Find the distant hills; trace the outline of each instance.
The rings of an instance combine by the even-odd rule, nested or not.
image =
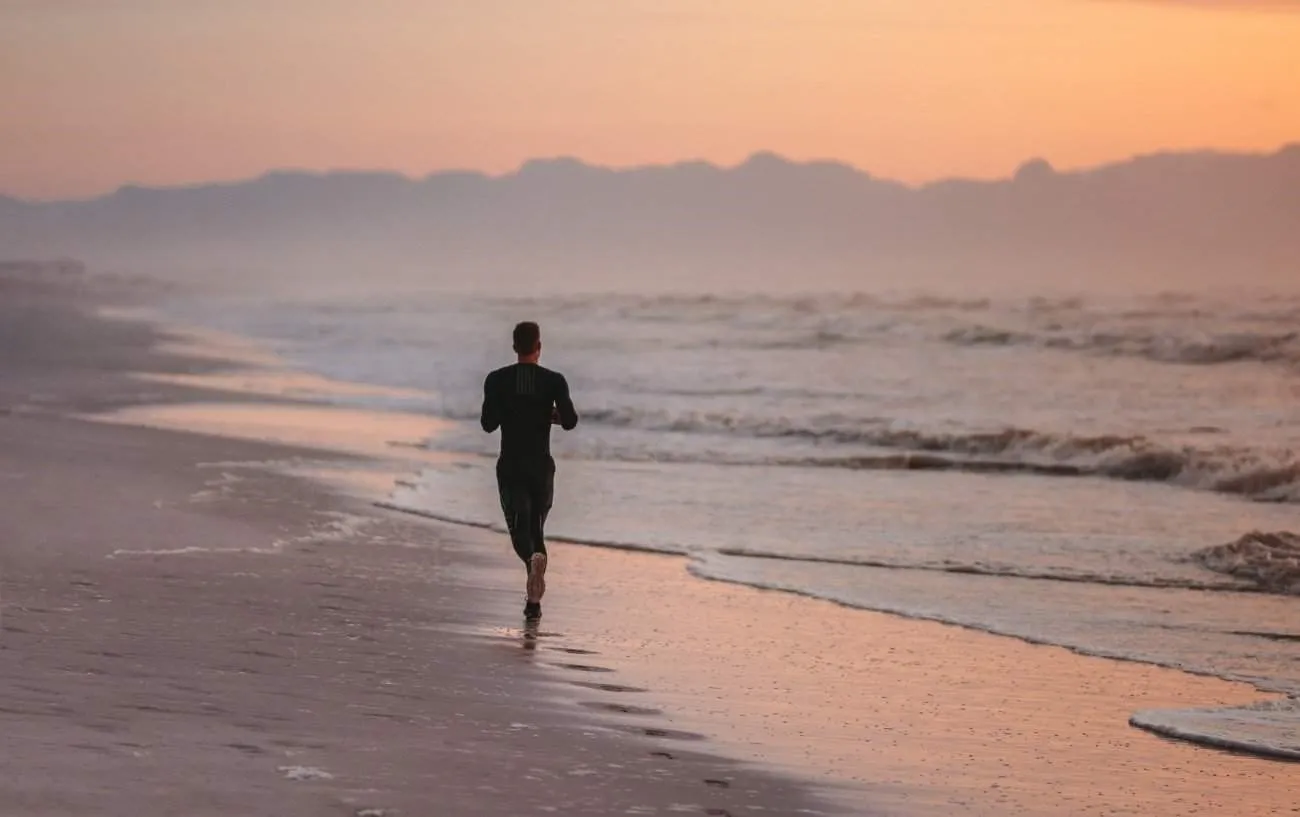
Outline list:
[[[1079,172],[1057,172],[1044,161],[1028,161],[1012,178],[998,181],[947,181],[911,188],[835,162],[797,163],[763,152],[732,168],[697,162],[628,169],[605,169],[571,159],[533,160],[507,176],[447,171],[416,180],[387,172],[273,172],[252,181],[161,189],[127,187],[93,200],[35,203],[0,197],[0,257],[76,257],[99,269],[169,278],[305,287],[433,285],[466,289],[502,287],[527,293],[555,289],[784,289],[909,287],[954,284],[1078,289],[1115,286],[1171,287],[1226,282],[1300,284],[1300,144],[1264,156],[1207,152],[1151,155]]]

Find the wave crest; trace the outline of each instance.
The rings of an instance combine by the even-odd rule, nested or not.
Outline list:
[[[1212,571],[1250,581],[1268,592],[1300,595],[1300,535],[1288,532],[1269,532],[1251,531],[1233,542],[1196,551],[1192,556],[1194,560]]]
[[[1059,328],[1049,328],[1037,331],[1024,331],[978,324],[950,330],[941,337],[945,342],[960,346],[1026,346],[1127,357],[1137,357],[1163,363],[1210,365],[1243,362],[1276,363],[1300,365],[1300,333],[1245,331],[1218,334],[1207,337],[1187,337],[1148,328],[1135,327],[1108,332],[1085,331],[1075,332]]]
[[[1035,474],[1053,476],[1093,476],[1130,481],[1157,482],[1239,496],[1257,501],[1300,502],[1300,463],[1290,450],[1266,451],[1225,446],[1206,448],[1164,445],[1141,435],[1071,435],[1010,427],[994,431],[942,432],[898,428],[883,418],[853,418],[829,413],[797,423],[781,417],[746,417],[724,412],[678,412],[621,408],[586,412],[583,421],[613,427],[662,432],[745,435],[754,437],[797,439],[819,444],[857,445],[908,452],[897,454],[764,459],[760,464],[844,468],[848,469],[949,470]]]

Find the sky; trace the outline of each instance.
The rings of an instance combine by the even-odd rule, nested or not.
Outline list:
[[[1005,177],[1027,158],[1044,157],[1060,168],[1086,167],[1148,152],[1191,149],[1273,150],[1300,137],[1300,0],[445,0],[0,0],[0,193],[38,199],[92,196],[125,184],[170,185],[253,177],[271,169],[391,169],[415,176],[451,167],[506,173],[531,157],[574,156],[599,165],[625,166],[699,159],[731,165],[762,149],[797,159],[836,158],[883,177],[918,183],[943,177]]]

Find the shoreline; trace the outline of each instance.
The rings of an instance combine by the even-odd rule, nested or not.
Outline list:
[[[1129,710],[1126,717],[1129,725],[1157,736],[1191,744],[1207,750],[1226,751],[1276,762],[1300,762],[1300,744],[1287,726],[1300,723],[1300,701],[1293,693],[1269,687],[1265,682],[1247,677],[1232,677],[1208,669],[1184,666],[1150,657],[1112,653],[938,615],[883,607],[874,607],[786,584],[767,584],[709,572],[701,555],[686,550],[561,536],[549,536],[547,542],[613,551],[672,557],[681,560],[686,573],[698,580],[790,595],[855,611],[953,627],[976,633],[1010,639],[1027,645],[1060,649],[1077,656],[1162,669],[1252,690],[1254,697],[1236,699],[1230,706],[1208,707],[1191,702],[1154,709]],[[399,503],[388,498],[378,498],[372,503],[376,507],[444,524],[504,534],[503,525],[460,518]],[[1254,731],[1255,737],[1250,741],[1242,740],[1224,729],[1225,724],[1234,722]],[[1273,719],[1271,735],[1262,733],[1259,714]],[[1252,589],[1233,592],[1267,595],[1265,591]],[[411,481],[398,479],[398,486],[410,486]],[[1057,581],[1050,578],[1031,577],[1035,581]],[[905,568],[886,567],[890,570],[909,570]],[[1200,588],[1175,588],[1195,591]]]
[[[679,667],[677,674],[655,675],[658,671],[647,667],[656,663],[673,664],[680,662],[680,638],[675,641],[661,644],[659,652],[653,655],[644,649],[644,642],[640,642],[642,649],[634,650],[630,657],[625,649],[623,652],[611,651],[608,661],[617,664],[621,670],[633,675],[640,673],[641,677],[655,678],[657,683],[652,686],[651,696],[656,694],[676,701],[684,723],[696,726],[700,729],[709,728],[710,732],[718,735],[720,740],[734,749],[743,749],[747,740],[753,740],[753,736],[745,737],[729,737],[726,733],[729,729],[734,732],[735,721],[734,717],[720,721],[715,717],[711,721],[706,708],[699,705],[699,695],[692,696],[689,692],[684,692],[683,687],[689,689],[691,679],[710,677],[709,673],[701,669],[697,662],[694,672]],[[956,628],[966,634],[974,634],[1002,641],[1013,641],[1021,648],[1056,651],[1063,653],[1047,664],[1064,664],[1063,672],[1078,671],[1078,666],[1071,661],[1071,657],[1086,662],[1095,662],[1082,674],[1086,676],[1107,675],[1106,664],[1115,659],[1097,658],[1091,657],[1059,647],[1036,645],[1013,636],[992,635],[980,630],[918,619],[909,619],[887,613],[877,613],[826,601],[811,599],[807,597],[795,596],[777,591],[763,591],[741,585],[726,585],[737,589],[757,608],[767,608],[768,613],[772,607],[797,610],[799,615],[809,615],[808,610],[812,609],[821,610],[816,614],[823,622],[836,618],[837,614],[828,612],[823,608],[827,606],[839,608],[842,613],[851,616],[867,616],[878,617],[895,623],[910,622],[928,628],[939,628],[926,631],[926,638],[934,638],[943,644],[952,641],[971,641],[960,637],[950,638],[947,633],[940,639],[940,634],[947,630]],[[918,803],[914,796],[893,798],[888,804],[897,807],[949,808],[958,807],[965,813],[1087,813],[1087,801],[1072,803],[1075,810],[1059,811],[1059,803],[1055,805],[1043,804],[1045,808],[1038,810],[1005,811],[987,812],[983,811],[977,797],[973,800],[923,803]],[[773,742],[780,743],[784,738],[780,735],[767,734],[765,739],[770,742],[764,744],[760,740],[751,746],[760,746],[749,759],[763,764],[774,765],[784,770],[791,771],[804,777],[816,777],[816,773],[810,774],[818,765],[825,766],[825,757],[807,757],[801,762],[781,762],[774,762],[767,754],[798,754],[797,750],[792,753],[789,745],[778,751],[773,751]],[[584,555],[593,553],[597,550],[577,545],[573,546],[561,545],[560,549],[571,556],[574,560],[586,562],[581,570],[569,575],[581,575],[591,568],[591,563],[597,561],[601,563],[606,575],[612,573],[623,576],[623,587],[635,584],[635,570],[628,571],[626,567],[615,569],[617,565],[612,565],[607,558]],[[1179,756],[1179,763],[1190,764],[1188,768],[1198,768],[1212,769],[1216,766],[1212,758],[1215,753],[1210,750],[1179,743],[1168,745],[1182,748],[1169,750],[1170,756]],[[602,606],[593,601],[591,593],[582,594],[577,588],[556,582],[552,594],[559,588],[565,588],[560,592],[567,596],[571,594],[583,597],[573,599],[581,606],[586,607],[589,613],[599,606],[602,615],[608,615],[609,597]],[[1214,692],[1230,704],[1259,701],[1258,693],[1252,688],[1253,697],[1240,701],[1236,700],[1236,695],[1240,690],[1228,689],[1242,684],[1215,679],[1214,683],[1224,685]],[[683,583],[707,584],[698,581],[699,577],[689,575],[687,570],[677,570],[681,574],[671,582],[671,597],[680,599],[683,595]],[[1032,803],[1028,805],[1023,801],[1012,803],[1006,796],[998,796],[983,805],[991,807],[996,803],[1002,809],[1018,807],[1025,809],[1032,808]],[[709,608],[709,601],[704,597],[708,594],[695,587],[694,592],[685,592],[701,610]],[[630,549],[623,549],[627,559],[641,563],[645,560],[666,559],[664,556],[639,554]],[[923,779],[929,791],[936,792],[943,790],[939,780],[922,774],[918,776]],[[1196,685],[1186,681],[1180,686],[1178,679],[1172,677],[1166,681],[1186,694]],[[609,628],[583,634],[584,638],[611,639]],[[1199,764],[1192,761],[1188,751],[1204,753],[1212,757],[1207,763]],[[1167,743],[1144,732],[1139,732],[1126,724],[1116,734],[1122,736],[1126,729],[1143,736],[1148,740]],[[877,779],[869,778],[857,780],[856,785],[864,787],[865,791],[869,792],[874,788],[872,784],[881,782]],[[1260,809],[1267,806],[1257,795],[1253,798],[1238,798],[1232,802],[1239,806],[1254,801],[1260,804]],[[1157,673],[1169,673],[1175,676],[1183,676],[1183,673],[1177,670],[1156,668],[1149,665],[1139,664]],[[1211,702],[1209,698],[1196,698],[1192,695],[1186,695],[1177,702],[1181,705],[1186,705],[1188,701]],[[845,783],[844,775],[821,778],[826,783],[832,785]],[[907,787],[906,774],[891,781],[889,785]],[[627,628],[630,620],[627,615],[617,616],[621,623],[616,629]],[[1163,752],[1155,751],[1149,744],[1146,748],[1148,761],[1151,757],[1161,756]],[[823,651],[831,654],[835,654],[838,644],[823,644]],[[1243,767],[1241,773],[1247,777],[1254,772],[1264,773],[1262,769]],[[715,648],[725,650],[728,646],[725,638],[714,644]],[[1101,712],[1091,713],[1113,723],[1115,719]],[[986,643],[976,651],[1000,653],[1005,651],[987,649]],[[798,600],[794,603],[784,600],[773,602],[773,598],[787,597]],[[1195,786],[1191,786],[1186,792],[1187,796],[1196,797]],[[915,678],[907,684],[909,691],[915,691]],[[1142,813],[1159,814],[1166,812],[1158,810],[1142,810]],[[708,581],[707,586],[720,585],[720,582]],[[752,671],[762,674],[763,669],[751,667]],[[881,626],[881,621],[873,619],[873,626]],[[460,524],[455,521],[443,520],[444,524]],[[806,639],[812,637],[805,632],[799,638]],[[659,574],[662,580],[669,581],[666,574]],[[653,606],[655,600],[649,599],[646,604]],[[694,709],[690,705],[682,706],[683,701],[688,704],[694,702]],[[1139,794],[1136,790],[1130,790],[1129,795]],[[310,412],[310,406],[304,406],[303,411]],[[970,792],[966,792],[962,797],[971,797]],[[753,700],[749,697],[741,696],[742,700]],[[933,696],[932,692],[925,695],[927,699]],[[731,715],[735,715],[733,700]],[[583,622],[590,620],[590,616],[585,616]],[[1228,801],[1217,801],[1220,806]],[[690,591],[690,584],[685,584],[686,589]],[[655,693],[653,689],[661,689],[660,693]],[[751,713],[751,717],[758,717],[758,714]],[[736,645],[732,644],[730,648],[734,651]],[[1241,811],[1237,813],[1256,813],[1245,811]],[[1011,649],[1010,653],[1016,653],[1016,649]],[[1098,708],[1098,704],[1094,702],[1094,709]],[[916,773],[918,769],[912,769],[911,773]],[[1196,775],[1190,775],[1191,779],[1196,779]],[[918,739],[925,736],[913,735]],[[997,738],[990,738],[995,744]],[[1257,813],[1270,813],[1265,810]],[[1270,761],[1261,761],[1266,765]],[[990,778],[994,784],[998,781]],[[1281,796],[1285,797],[1285,792],[1281,792]],[[1098,796],[1104,792],[1097,791]],[[985,768],[984,773],[991,771]],[[404,511],[407,509],[391,509]],[[917,782],[913,777],[913,785]],[[680,569],[680,563],[675,563]],[[698,634],[692,637],[700,638]],[[614,609],[618,609],[617,602]],[[671,718],[676,715],[667,715]],[[841,761],[842,767],[845,761]]]
[[[669,690],[682,727],[712,733],[745,756],[829,781],[850,782],[874,791],[884,782],[897,794],[877,802],[899,809],[922,806],[921,813],[1034,814],[1184,814],[1191,805],[1213,813],[1273,814],[1300,793],[1291,764],[1166,739],[1129,726],[1128,712],[1145,707],[1248,704],[1258,699],[1253,687],[1134,662],[1119,662],[952,625],[851,608],[831,602],[729,583],[682,580],[682,558],[560,546],[555,559],[602,583],[595,589],[565,588],[565,596],[615,598],[637,610],[661,600],[668,608],[691,612],[668,623],[628,616],[611,623],[591,621],[585,629],[592,645],[623,644],[615,665],[642,687]]]
[[[661,813],[741,814],[748,803],[766,803],[774,813],[836,813],[810,786],[712,753],[708,743],[661,757],[666,738],[602,730],[590,709],[563,704],[547,692],[568,650],[568,636],[491,638],[472,633],[517,618],[516,591],[502,582],[501,562],[451,532],[372,512],[366,502],[305,471],[377,468],[369,454],[81,419],[79,415],[147,405],[185,406],[205,399],[230,412],[313,412],[310,404],[267,404],[192,384],[142,389],[131,371],[222,372],[206,362],[152,353],[158,337],[139,324],[104,324],[64,303],[42,303],[30,336],[0,361],[13,375],[0,384],[0,404],[22,405],[32,392],[44,395],[40,411],[0,412],[0,442],[6,449],[6,491],[0,494],[5,559],[1,650],[9,660],[0,717],[10,738],[0,756],[0,813],[36,816],[158,813],[405,816],[427,812],[430,802],[447,815],[549,811],[568,814]],[[30,305],[0,302],[0,320]]]
[[[695,579],[775,593],[786,594],[855,611],[953,627],[977,633],[1015,640],[1028,645],[1061,649],[1082,657],[1142,665],[1251,688],[1258,694],[1257,703],[1291,700],[1287,693],[1264,688],[1248,679],[1221,676],[1210,671],[1168,664],[1144,658],[1103,654],[1068,645],[938,617],[863,606],[828,596],[786,586],[768,586],[730,578],[711,575],[696,569],[696,560],[691,552],[634,544],[548,535],[546,541],[564,545],[660,556],[682,560],[687,572]],[[504,528],[501,524],[479,522],[397,504],[385,498],[378,498],[371,501],[374,507],[447,525],[504,534]],[[1237,592],[1248,594],[1271,595],[1267,591],[1252,589],[1228,590],[1214,588],[1220,592]],[[1074,583],[1070,580],[1047,577],[1028,577],[1035,581],[1058,581]],[[878,566],[886,570],[925,570],[916,568]],[[1277,759],[1291,760],[1300,759],[1300,755],[1276,755]],[[1194,736],[1180,739],[1196,743]],[[1252,751],[1247,748],[1239,750],[1250,755]],[[1198,591],[1203,588],[1179,588]],[[1262,756],[1267,756],[1267,752],[1256,752]]]

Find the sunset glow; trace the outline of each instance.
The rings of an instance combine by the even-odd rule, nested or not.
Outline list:
[[[1085,166],[1158,150],[1207,148],[1271,150],[1300,136],[1300,3],[1129,2],[1125,0],[803,0],[620,0],[371,0],[238,0],[207,4],[141,0],[0,0],[0,192],[29,197],[92,195],[125,183],[168,184],[252,176],[272,168],[385,168],[416,175],[450,167],[506,172],[530,157],[564,155],[619,166],[700,158],[731,164],[760,149],[798,158],[835,157],[882,176],[915,182],[956,175],[1003,176],[1028,157],[1042,156],[1061,167]]]

